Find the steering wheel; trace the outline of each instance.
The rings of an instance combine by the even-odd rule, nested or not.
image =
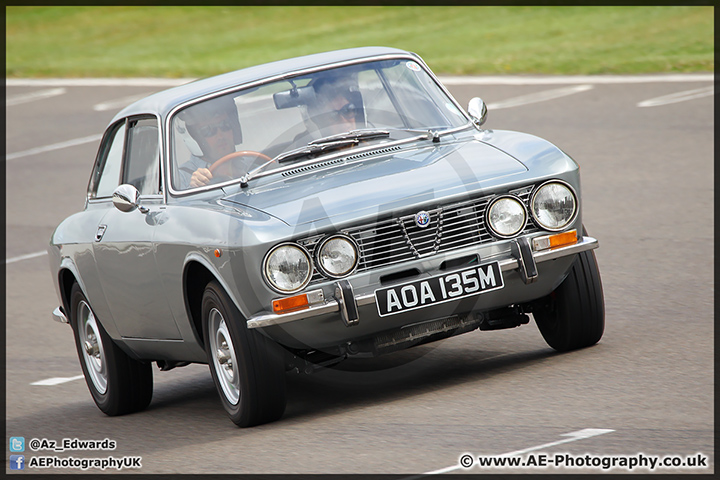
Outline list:
[[[267,161],[272,161],[272,159],[266,155],[262,153],[254,151],[244,150],[243,151],[233,152],[220,158],[220,159],[216,161],[208,168],[212,174],[218,168],[225,163],[234,158],[246,156],[254,156],[263,159]]]

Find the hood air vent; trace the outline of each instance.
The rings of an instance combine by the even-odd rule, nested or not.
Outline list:
[[[366,157],[371,156],[388,153],[399,150],[403,147],[397,146],[393,147],[376,150],[374,150],[367,152],[350,156],[345,159],[347,160],[353,160]]]
[[[318,163],[309,165],[302,167],[290,170],[282,173],[282,176],[287,177],[306,172],[310,171],[327,166],[342,163],[346,160],[342,158],[338,158],[340,159],[336,159]]]

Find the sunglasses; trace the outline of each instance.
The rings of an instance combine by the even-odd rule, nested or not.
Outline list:
[[[213,124],[204,126],[198,129],[198,133],[204,138],[209,138],[215,136],[218,132],[218,130],[225,132],[230,131],[232,128],[231,124],[226,120],[218,124]]]
[[[341,109],[334,111],[337,115],[348,121],[355,120],[356,118],[357,108],[351,103],[344,105]]]

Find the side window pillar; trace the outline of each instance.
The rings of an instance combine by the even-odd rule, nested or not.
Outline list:
[[[109,133],[104,138],[101,146],[89,189],[89,198],[97,198],[110,197],[120,183],[120,177],[125,141],[126,123],[124,121],[114,125],[109,129]]]
[[[122,177],[124,184],[130,184],[136,187],[141,195],[156,195],[161,193],[159,147],[159,132],[156,118],[142,118],[129,121],[128,137],[126,152],[126,159]]]

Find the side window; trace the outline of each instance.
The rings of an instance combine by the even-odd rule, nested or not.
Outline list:
[[[101,155],[103,156],[95,173],[94,182],[96,186],[93,197],[110,197],[119,184],[125,134],[125,125],[123,122],[109,138]]]
[[[123,173],[123,183],[131,184],[137,188],[141,195],[151,195],[160,193],[160,166],[158,142],[158,126],[155,117],[130,121],[129,128],[126,164]]]

